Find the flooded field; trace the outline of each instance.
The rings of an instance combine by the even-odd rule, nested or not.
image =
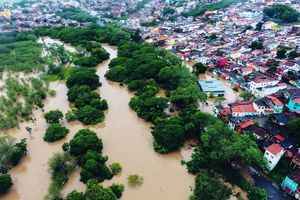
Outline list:
[[[180,153],[176,153],[165,155],[160,155],[154,152],[152,145],[152,139],[150,125],[137,117],[135,113],[129,108],[128,103],[132,96],[125,87],[121,87],[116,83],[111,83],[103,77],[108,68],[109,60],[98,66],[98,74],[101,78],[102,86],[100,89],[101,96],[107,100],[109,105],[109,109],[106,114],[105,122],[99,125],[90,128],[97,132],[102,139],[104,144],[104,154],[109,155],[109,162],[119,162],[124,167],[121,175],[113,178],[111,181],[104,182],[104,185],[109,185],[113,182],[118,183],[122,183],[126,186],[122,199],[125,200],[157,200],[162,199],[183,200],[188,199],[190,192],[190,187],[193,185],[194,177],[188,174],[186,170],[180,163],[181,159]],[[36,122],[32,123],[22,123],[20,129],[8,130],[9,134],[19,139],[24,138],[28,138],[28,143],[29,155],[15,168],[11,172],[14,181],[14,185],[10,193],[2,197],[3,200],[39,200],[43,199],[47,192],[50,181],[50,176],[48,172],[48,159],[56,152],[61,151],[61,145],[65,142],[70,140],[76,132],[76,131],[84,127],[79,123],[64,123],[71,130],[66,139],[52,144],[48,144],[43,141],[42,137],[47,127],[42,111],[38,110],[35,113]],[[57,93],[55,97],[50,97],[45,103],[45,112],[54,109],[59,109],[65,113],[69,110],[69,106],[66,95],[67,89],[63,82],[55,82],[50,85],[51,89],[55,89]],[[75,189],[84,191],[85,187],[79,180],[79,169],[71,177],[63,191],[63,195]],[[135,188],[130,188],[127,184],[127,177],[132,174],[138,174],[144,178],[144,183],[141,187]],[[108,45],[104,45],[105,49],[110,53],[112,58],[116,57],[117,50]],[[31,137],[25,130],[26,125],[33,128],[33,132]]]

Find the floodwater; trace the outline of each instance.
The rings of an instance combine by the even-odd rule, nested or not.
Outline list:
[[[135,113],[129,108],[128,104],[132,94],[124,87],[119,86],[119,84],[110,82],[105,79],[104,75],[108,68],[109,60],[100,64],[97,72],[101,79],[102,85],[100,89],[101,96],[107,100],[109,105],[109,109],[106,114],[105,122],[99,125],[90,128],[98,133],[102,139],[104,144],[104,154],[109,156],[109,163],[118,162],[124,167],[121,175],[114,177],[112,180],[104,182],[104,186],[113,183],[121,183],[125,185],[125,189],[122,200],[157,200],[162,199],[183,200],[187,200],[190,194],[190,189],[194,182],[194,177],[188,174],[186,170],[180,163],[182,158],[180,153],[176,153],[165,155],[161,155],[154,152],[152,145],[152,139],[150,125],[137,117]],[[14,183],[12,190],[7,195],[0,198],[4,200],[42,200],[47,193],[50,182],[50,176],[48,172],[48,159],[56,152],[61,152],[61,145],[65,142],[70,140],[76,132],[83,127],[79,122],[71,123],[62,122],[71,130],[67,137],[68,138],[52,144],[48,144],[43,141],[42,137],[47,126],[42,111],[38,110],[34,112],[37,122],[31,123],[22,123],[19,129],[8,130],[8,134],[15,136],[17,139],[28,138],[28,143],[29,155],[18,166],[11,170]],[[45,104],[45,111],[55,109],[59,109],[65,113],[69,110],[69,106],[66,95],[67,89],[63,83],[55,82],[50,85],[50,89],[55,89],[57,93],[55,97],[49,97]],[[65,195],[74,189],[84,191],[85,187],[79,180],[79,169],[70,178],[62,193]],[[138,174],[144,178],[144,182],[142,186],[135,188],[131,188],[127,183],[127,177],[132,174]],[[112,58],[117,56],[117,50],[110,46],[104,44],[104,48],[110,53]],[[31,137],[25,130],[26,125],[33,128],[33,132]]]

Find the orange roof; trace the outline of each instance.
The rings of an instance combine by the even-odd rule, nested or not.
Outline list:
[[[255,124],[253,120],[249,119],[250,120],[246,120],[240,123],[239,126],[241,129],[244,129],[250,126]]]
[[[256,110],[254,108],[252,103],[248,103],[250,104],[245,104],[233,105],[231,108],[232,112],[237,113],[241,113],[245,112],[250,113],[256,112]]]
[[[273,144],[269,146],[269,148],[268,146],[266,150],[274,155],[276,155],[282,151],[283,149],[280,144]]]
[[[275,139],[276,139],[280,141],[281,142],[285,140],[285,137],[279,134],[278,133],[275,137],[274,135]]]
[[[272,99],[272,102],[276,105],[280,106],[284,104],[276,97],[272,96],[267,96],[267,99],[268,97],[271,101]]]

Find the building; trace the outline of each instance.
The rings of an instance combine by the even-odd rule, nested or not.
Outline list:
[[[300,184],[300,170],[298,169],[288,176],[286,176],[284,180],[283,180],[281,184],[281,188],[287,193],[292,196],[296,198],[294,199],[300,199],[299,182]]]
[[[241,117],[250,116],[254,116],[259,114],[255,109],[252,101],[248,102],[238,102],[231,105],[231,112],[233,117]]]
[[[284,154],[285,152],[284,148],[279,144],[273,144],[269,146],[265,149],[264,157],[267,161],[267,168],[271,171],[273,170],[281,158]]]
[[[289,100],[288,104],[287,105],[288,109],[293,112],[297,112],[300,113],[300,96],[296,95],[298,96],[292,96]]]
[[[221,81],[215,80],[199,80],[198,83],[202,91],[204,92],[208,95],[219,96],[224,96],[225,92],[225,89]]]
[[[256,77],[252,80],[249,82],[249,87],[251,91],[257,90],[265,87],[272,87],[276,86],[279,82],[279,80],[277,80],[270,78],[266,76],[259,76],[257,77]]]

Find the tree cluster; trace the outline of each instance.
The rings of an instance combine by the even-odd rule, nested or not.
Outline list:
[[[69,132],[69,130],[61,125],[60,122],[61,118],[62,120],[64,116],[62,112],[58,110],[51,110],[45,114],[45,117],[46,121],[49,125],[47,129],[43,138],[45,142],[54,142],[64,138]]]
[[[298,144],[300,141],[300,132],[299,134],[300,126],[300,119],[298,118],[294,118],[296,119],[289,120],[288,124],[287,125],[287,134],[295,139],[297,142]]]
[[[4,69],[11,71],[20,71],[31,72],[35,70],[39,70],[43,69],[43,64],[44,62],[41,56],[42,49],[40,44],[36,41],[37,39],[35,35],[29,32],[25,33],[0,33],[0,67],[1,71]]]
[[[69,175],[73,172],[76,167],[76,159],[68,153],[57,153],[53,155],[53,156],[49,161],[49,170],[51,174],[51,177],[52,181],[49,187],[49,189],[48,193],[46,197],[47,200],[52,200],[59,199],[61,195],[60,193],[63,187],[69,179]]]
[[[195,75],[203,74],[207,71],[208,67],[204,64],[199,62],[199,63],[194,64],[193,67],[193,73],[197,74]]]
[[[154,143],[155,150],[159,152],[164,153],[176,150],[182,145],[186,138],[185,129],[182,128],[182,124],[173,118],[169,119],[166,109],[173,107],[179,111],[183,110],[184,108],[197,106],[198,101],[206,101],[206,95],[200,91],[196,81],[196,77],[184,66],[179,58],[167,51],[148,44],[142,44],[131,42],[127,42],[120,46],[118,52],[118,57],[112,60],[109,66],[109,70],[106,74],[106,77],[111,80],[127,84],[129,90],[135,92],[135,96],[131,100],[129,104],[132,109],[136,112],[138,116],[155,124],[153,129]],[[162,89],[166,91],[167,97],[159,97],[158,92]],[[176,132],[172,133],[170,127],[174,127]]]
[[[195,17],[202,15],[207,11],[212,11],[222,9],[227,7],[235,3],[239,2],[239,0],[222,0],[215,3],[205,3],[207,4],[201,3],[199,4],[194,8],[187,12],[185,12],[184,11],[183,16],[188,17],[190,16]]]
[[[104,111],[108,109],[108,106],[106,100],[102,99],[98,93],[93,90],[97,89],[101,85],[99,80],[99,76],[95,72],[95,70],[91,69],[82,68],[78,68],[72,72],[67,80],[66,84],[69,89],[68,94],[68,99],[72,104],[73,102],[76,109],[72,112],[67,114],[69,118],[70,116],[72,120],[76,119],[87,125],[92,124],[96,124],[104,120]]]
[[[24,139],[19,142],[15,142],[15,140],[9,137],[2,136],[1,138],[0,136],[0,173],[7,173],[9,169],[10,169],[18,164],[21,160],[27,153],[27,144],[25,139]]]
[[[64,138],[69,132],[69,130],[61,125],[62,124],[56,123],[51,123],[47,129],[43,138],[45,142],[54,142]]]
[[[0,195],[3,194],[7,193],[12,186],[13,184],[12,178],[11,177],[9,173],[8,175],[8,171],[19,163],[23,157],[27,154],[27,144],[25,139],[24,139],[19,142],[15,142],[15,140],[9,137],[3,136],[1,136],[0,139]]]
[[[40,36],[47,36],[58,39],[66,43],[69,43],[74,46],[79,47],[85,50],[79,54],[75,60],[75,64],[84,67],[95,67],[96,65],[109,58],[109,55],[101,45],[102,40],[100,38],[100,34],[98,28],[94,26],[90,26],[86,27],[78,28],[70,27],[66,27],[50,28],[44,27],[36,30],[36,34]]]
[[[69,19],[74,20],[80,22],[96,22],[97,20],[97,18],[95,17],[93,17],[88,13],[84,11],[79,8],[63,8],[63,10],[59,12],[58,12],[55,14],[65,19]]]
[[[202,171],[199,175],[197,175],[195,183],[195,188],[193,192],[193,194],[190,199],[193,200],[201,200],[205,199],[214,200],[225,200],[229,199],[230,195],[232,194],[231,189],[226,186],[221,182],[220,177],[216,176],[214,173],[210,173],[206,171]]]
[[[97,182],[102,182],[107,179],[110,179],[114,176],[111,170],[106,164],[108,157],[102,155],[102,151],[103,145],[102,140],[97,137],[96,133],[88,129],[82,129],[76,133],[72,140],[64,145],[64,150],[71,154],[72,156],[76,157],[77,161],[81,168],[81,176],[80,180],[85,183],[92,179],[99,181]]]
[[[7,193],[12,186],[13,184],[11,177],[9,174],[0,174],[0,195],[3,194]]]
[[[104,187],[96,181],[94,179],[93,181],[89,181],[87,184],[87,188],[85,192],[83,193],[75,191],[72,192],[67,195],[66,200],[115,200],[119,199],[122,195],[123,189],[124,191],[124,186],[122,185],[114,184],[111,186],[107,188]]]
[[[260,50],[264,48],[263,43],[264,42],[260,40],[256,40],[254,41],[250,44],[250,48],[253,50],[258,50],[256,49]]]
[[[215,123],[208,126],[205,129],[200,135],[200,143],[194,152],[192,156],[192,160],[187,163],[188,170],[192,173],[198,173],[201,169],[206,168],[215,169],[213,168],[229,165],[234,162],[237,162],[242,165],[251,165],[258,166],[264,168],[265,164],[262,154],[259,149],[255,141],[251,136],[247,135],[239,135],[226,126],[223,122],[217,120]]]
[[[27,121],[32,119],[31,115],[34,108],[41,108],[44,106],[42,101],[46,98],[48,90],[47,85],[40,79],[35,78],[29,79],[18,80],[17,78],[13,77],[8,77],[5,81],[5,95],[0,96],[0,112],[1,110],[0,119],[0,129],[7,129],[17,127],[20,121],[23,120]]]
[[[62,118],[63,120],[63,113],[61,111],[57,110],[52,110],[50,111],[45,114],[45,118],[47,123],[59,123]]]
[[[273,5],[265,8],[264,11],[263,10],[265,16],[269,17],[284,23],[291,23],[299,21],[300,14],[298,11],[291,7],[287,5],[281,4],[275,4]]]

